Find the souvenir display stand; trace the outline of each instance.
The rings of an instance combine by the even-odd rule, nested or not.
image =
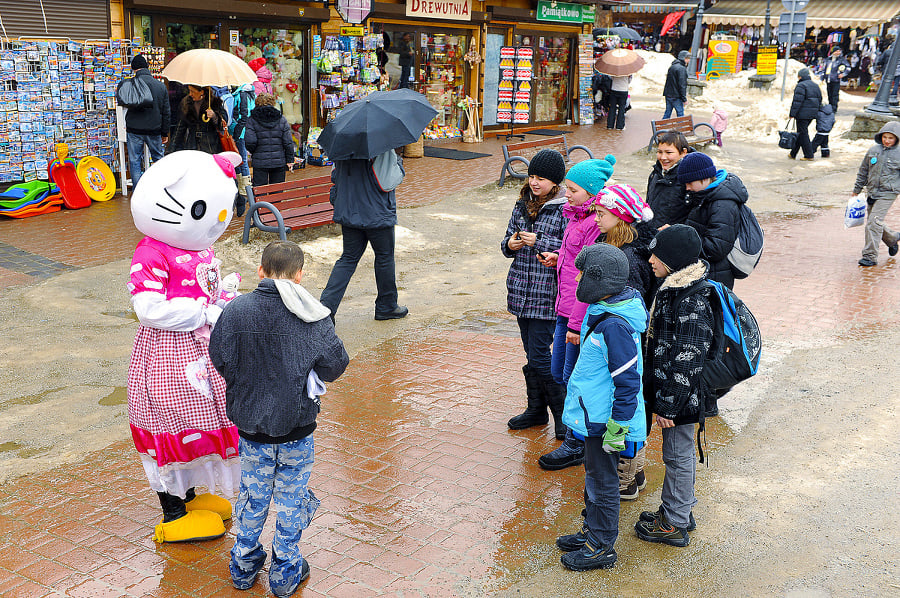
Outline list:
[[[21,38],[2,42],[0,46],[0,74],[2,81],[0,88],[0,183],[47,179],[50,152],[55,143],[67,143],[73,156],[95,156],[120,172],[124,163],[117,154],[116,113],[115,91],[118,83],[127,74],[131,48],[131,40],[47,40]]]
[[[497,95],[497,123],[510,123],[510,133],[502,136],[508,140],[515,137],[525,139],[524,135],[514,133],[515,124],[529,124],[531,111],[534,50],[530,47],[521,47],[505,46],[500,48],[500,74]]]

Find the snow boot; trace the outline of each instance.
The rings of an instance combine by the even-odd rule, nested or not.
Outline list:
[[[556,439],[560,440],[564,440],[566,436],[567,428],[563,422],[562,417],[567,389],[566,385],[559,384],[551,377],[542,380],[543,387],[546,400],[554,419],[554,431]]]
[[[512,418],[508,422],[508,427],[513,430],[517,430],[524,429],[535,426],[545,425],[549,420],[547,409],[547,404],[544,397],[543,387],[541,377],[529,366],[525,365],[522,369],[526,384],[527,400],[527,409],[521,414]]]
[[[585,453],[584,441],[576,438],[570,430],[568,430],[562,445],[555,450],[547,454],[541,456],[538,460],[539,466],[546,470],[559,470],[568,467],[582,464],[584,459],[584,451]]]

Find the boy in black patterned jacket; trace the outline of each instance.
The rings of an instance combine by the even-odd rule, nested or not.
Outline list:
[[[699,258],[701,251],[701,238],[691,226],[676,224],[661,230],[649,245],[652,254],[649,261],[657,278],[664,279],[650,308],[650,325],[647,331],[645,373],[645,395],[648,413],[653,413],[662,433],[662,454],[666,469],[661,495],[661,507],[655,512],[644,511],[635,526],[636,535],[643,540],[683,547],[691,541],[687,533],[697,527],[691,509],[698,503],[694,493],[696,466],[694,450],[695,424],[701,421],[706,398],[701,376],[713,339],[713,314],[708,289],[688,290],[706,279],[709,266]]]

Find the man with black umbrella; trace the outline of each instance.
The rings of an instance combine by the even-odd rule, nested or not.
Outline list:
[[[408,309],[398,304],[398,293],[396,285],[394,252],[395,244],[395,227],[397,220],[395,192],[382,190],[373,172],[372,160],[368,159],[335,160],[331,177],[334,184],[331,190],[331,200],[334,206],[334,221],[342,226],[343,252],[335,264],[320,298],[321,303],[330,309],[333,319],[367,244],[371,244],[375,256],[374,265],[377,293],[374,316],[376,320],[400,319],[408,315]]]

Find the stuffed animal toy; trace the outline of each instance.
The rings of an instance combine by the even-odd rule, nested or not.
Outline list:
[[[283,54],[281,48],[276,44],[272,42],[268,42],[263,47],[263,57],[274,62],[280,57],[283,58]]]
[[[228,297],[237,294],[233,283],[225,290],[211,245],[223,234],[230,222],[237,190],[234,167],[242,162],[238,153],[228,152],[212,155],[197,150],[176,151],[153,164],[141,178],[130,200],[135,227],[146,235],[137,245],[131,266],[128,287],[139,323],[128,371],[129,420],[133,439],[151,488],[158,494],[164,518],[155,528],[154,539],[158,542],[177,542],[217,538],[225,533],[223,521],[231,517],[231,503],[217,493],[233,496],[241,481],[237,431],[225,412],[225,384],[210,362],[207,339]],[[204,493],[194,492],[199,486],[208,490]]]
[[[239,43],[232,47],[232,53],[242,59],[246,58],[247,51],[247,47],[243,44]]]
[[[302,106],[302,85],[303,65],[301,61],[296,59],[287,59],[280,73],[281,78],[285,78],[285,90],[283,95],[279,95],[283,101],[282,111],[288,123],[292,125],[303,123]]]
[[[263,56],[262,50],[256,45],[251,44],[246,46],[246,53],[243,59],[248,63],[254,60]]]

